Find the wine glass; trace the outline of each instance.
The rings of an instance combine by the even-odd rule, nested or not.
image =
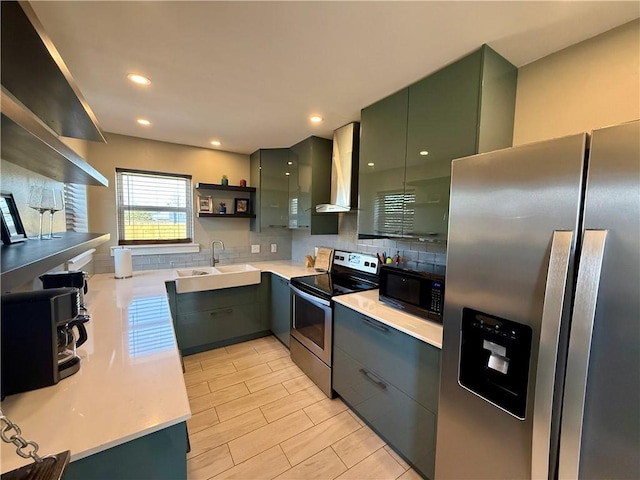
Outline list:
[[[49,187],[42,187],[42,194],[41,207],[45,212],[50,211],[55,208],[56,202],[53,188]],[[51,233],[47,235],[42,235],[41,238],[43,240],[52,240]],[[50,225],[51,228],[51,222]]]
[[[53,203],[49,205],[50,218],[49,227],[49,232],[48,239],[59,238],[62,236],[58,235],[54,235],[52,231],[53,223],[53,217],[55,212],[60,211],[64,209],[65,205],[64,193],[62,189],[55,189],[51,188]]]
[[[29,207],[39,212],[40,216],[39,227],[39,232],[37,236],[31,238],[36,238],[43,239],[45,238],[42,233],[42,228],[43,214],[49,209],[43,206],[43,199],[44,187],[35,185],[31,185],[30,189],[28,203]]]

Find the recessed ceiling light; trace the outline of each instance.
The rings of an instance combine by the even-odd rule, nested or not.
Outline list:
[[[310,121],[313,123],[318,123],[322,122],[323,118],[322,117],[317,115],[314,115],[310,117]]]
[[[290,173],[288,172],[285,173],[286,176],[290,176]]]
[[[369,162],[368,164],[367,162],[367,166],[372,167],[375,165],[373,162]]]
[[[148,78],[142,75],[138,74],[131,73],[127,75],[128,79],[133,82],[140,85],[149,85],[151,82]]]
[[[140,118],[141,119],[137,119],[137,123],[139,123],[141,125],[148,126],[152,123],[149,120]]]
[[[426,156],[430,153],[428,151],[424,150],[422,151],[421,151],[418,153],[422,156]]]
[[[287,163],[288,165],[292,165],[294,163],[292,161],[288,161]]]
[[[212,144],[210,145],[216,146],[220,146],[221,144],[221,142],[217,140],[216,140],[209,142]]]

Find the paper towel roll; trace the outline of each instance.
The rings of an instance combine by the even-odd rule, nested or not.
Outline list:
[[[130,249],[124,248],[118,248],[114,250],[115,276],[116,279],[128,278],[132,277],[132,253]]]

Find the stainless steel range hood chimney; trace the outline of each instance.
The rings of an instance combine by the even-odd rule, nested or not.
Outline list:
[[[334,131],[333,138],[332,168],[331,181],[331,203],[316,205],[316,212],[321,213],[348,212],[357,208],[358,195],[357,188],[359,161],[359,122],[353,122]]]

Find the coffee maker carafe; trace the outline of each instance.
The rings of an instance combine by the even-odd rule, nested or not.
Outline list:
[[[80,366],[80,359],[76,353],[76,348],[85,343],[88,338],[84,324],[85,322],[81,317],[77,317],[66,324],[61,324],[57,326],[57,352],[59,379],[63,379],[76,372]],[[76,339],[74,332],[74,327],[78,329],[78,338]]]
[[[79,301],[79,292],[77,288],[65,287],[37,291],[2,294],[1,302],[1,396],[23,392],[56,384],[59,380],[77,372],[80,367],[80,359],[75,352],[75,348],[86,341],[87,334],[82,317],[78,317]],[[75,338],[74,327],[78,332],[78,339]]]

